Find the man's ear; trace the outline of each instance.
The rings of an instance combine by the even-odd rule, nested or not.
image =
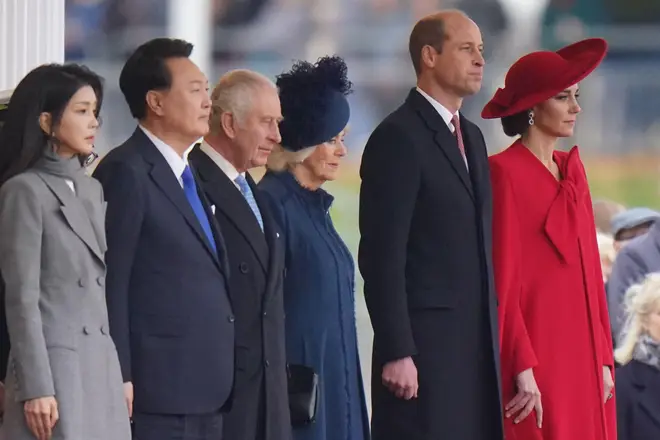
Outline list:
[[[51,114],[47,112],[43,112],[42,114],[41,112],[39,119],[39,123],[40,127],[45,134],[49,136],[52,134],[52,116]]]
[[[234,139],[237,134],[237,122],[236,118],[234,114],[229,112],[223,112],[220,117],[220,124],[222,129],[226,135],[230,139]]]
[[[161,116],[164,114],[164,98],[161,92],[153,90],[146,93],[146,104],[156,115]]]

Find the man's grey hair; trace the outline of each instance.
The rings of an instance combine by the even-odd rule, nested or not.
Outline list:
[[[277,88],[273,81],[260,73],[245,69],[236,69],[228,72],[221,77],[211,94],[212,107],[210,119],[210,129],[212,134],[217,134],[221,129],[221,115],[226,112],[232,113],[240,125],[244,120],[251,107],[253,95],[264,87],[271,87],[276,90]]]

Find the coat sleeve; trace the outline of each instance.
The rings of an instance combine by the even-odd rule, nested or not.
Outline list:
[[[402,130],[391,125],[381,125],[374,131],[365,148],[360,169],[361,179],[359,218],[360,239],[358,255],[358,263],[364,282],[364,294],[374,333],[374,346],[380,361],[384,363],[415,355],[417,350],[412,332],[408,308],[406,285],[406,259],[409,234],[421,179],[421,168],[413,145]]]
[[[107,269],[106,286],[106,299],[110,329],[117,350],[124,382],[130,382],[132,378],[131,373],[129,300],[130,282],[135,255],[139,239],[144,213],[145,199],[143,186],[131,165],[115,161],[106,163],[102,161],[96,169],[93,176],[101,182],[107,203],[106,218],[106,234],[109,245],[105,256]]]
[[[598,312],[600,319],[597,332],[599,334],[603,365],[610,367],[613,375],[614,371],[614,361],[612,335],[608,310],[605,288],[602,271],[600,253],[598,248],[596,236],[595,219],[593,212],[592,200],[589,194],[587,206],[590,217],[586,220],[590,226],[591,242],[590,257],[592,261],[594,283],[597,287],[596,292],[598,296]]]
[[[55,391],[45,339],[39,303],[40,299],[41,258],[43,223],[41,203],[33,185],[21,176],[5,183],[0,194],[0,267],[5,283],[5,298],[8,334],[11,341],[14,363],[12,369],[18,380],[17,400],[24,401],[55,395]]]
[[[509,383],[521,372],[536,366],[538,362],[527,331],[520,304],[523,287],[522,277],[520,239],[519,233],[520,227],[516,209],[513,188],[505,171],[491,161],[491,176],[493,195],[493,260],[496,288],[499,304],[500,338],[501,354],[504,372],[510,376],[503,379]]]

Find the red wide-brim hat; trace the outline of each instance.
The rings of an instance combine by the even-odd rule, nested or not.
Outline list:
[[[602,61],[607,51],[607,44],[605,40],[600,38],[591,38],[574,43],[555,52],[549,51],[541,51],[533,52],[522,57],[511,66],[505,78],[505,87],[497,90],[493,97],[486,105],[482,111],[481,116],[485,119],[501,118],[525,111],[542,102],[547,100],[577,83],[589,75]]]

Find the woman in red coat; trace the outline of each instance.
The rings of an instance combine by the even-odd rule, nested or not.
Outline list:
[[[507,440],[616,440],[615,404],[613,394],[613,351],[590,194],[583,165],[576,146],[567,153],[555,150],[557,139],[572,136],[577,115],[580,111],[578,85],[603,59],[607,46],[603,39],[588,39],[554,52],[534,52],[519,59],[507,73],[504,88],[498,90],[482,112],[484,118],[501,118],[505,134],[520,137],[506,150],[490,158],[494,208],[494,264],[499,307],[503,397],[505,409],[505,432]]]

